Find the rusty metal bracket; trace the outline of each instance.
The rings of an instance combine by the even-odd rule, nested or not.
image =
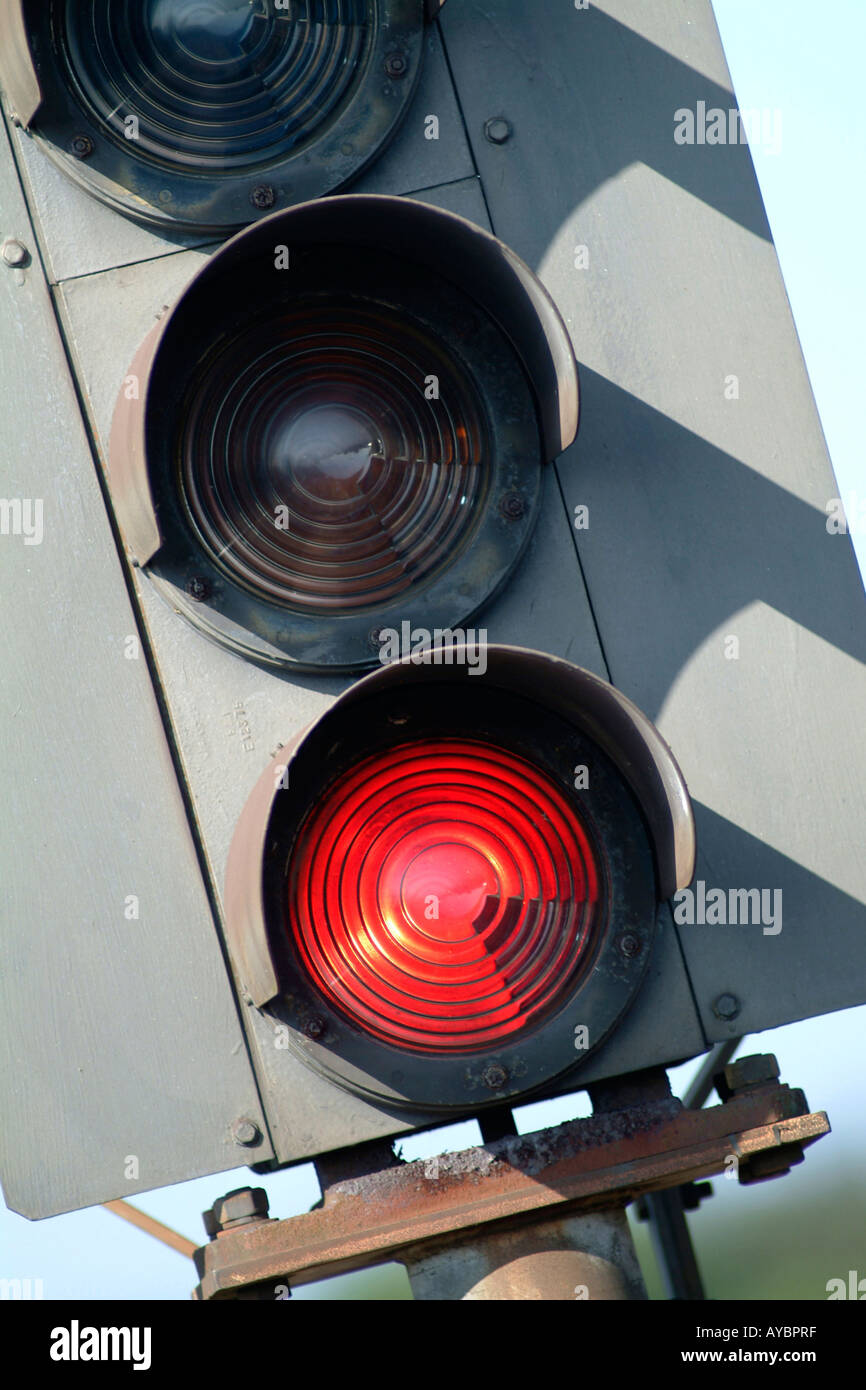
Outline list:
[[[803,1092],[777,1082],[732,1089],[723,1105],[693,1111],[671,1096],[663,1072],[644,1101],[632,1104],[624,1090],[622,1108],[615,1108],[616,1097],[606,1092],[600,1113],[528,1136],[508,1136],[487,1145],[403,1165],[378,1146],[342,1155],[319,1165],[324,1195],[322,1205],[308,1213],[278,1222],[263,1213],[245,1225],[224,1230],[211,1220],[212,1239],[193,1256],[200,1280],[194,1298],[250,1297],[250,1286],[267,1284],[298,1285],[405,1256],[420,1247],[455,1239],[474,1229],[513,1226],[563,1214],[621,1206],[645,1192],[661,1190],[724,1171],[734,1156],[743,1182],[784,1170],[802,1158],[802,1149],[831,1130],[825,1113],[810,1113]]]

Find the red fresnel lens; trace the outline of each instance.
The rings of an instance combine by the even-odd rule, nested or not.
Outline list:
[[[601,876],[581,817],[546,772],[507,750],[475,740],[433,739],[413,742],[361,761],[332,785],[299,830],[289,865],[289,929],[295,953],[318,991],[358,1028],[394,1046],[427,1053],[468,1052],[509,1039],[548,1018],[564,1003],[591,959]]]

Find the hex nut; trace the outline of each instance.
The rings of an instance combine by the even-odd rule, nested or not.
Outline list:
[[[30,255],[26,246],[17,239],[11,238],[3,243],[2,250],[2,257],[5,264],[11,268],[23,267],[29,263]]]
[[[487,120],[484,129],[485,136],[489,142],[498,145],[503,145],[510,139],[513,133],[513,128],[508,120],[503,117],[495,117]]]
[[[780,1073],[778,1062],[774,1054],[755,1054],[733,1061],[724,1068],[725,1082],[731,1092],[738,1091],[750,1086],[771,1084],[778,1081]]]
[[[214,1203],[212,1210],[212,1220],[217,1232],[236,1226],[268,1219],[269,1209],[268,1195],[263,1188],[241,1188],[228,1193]],[[205,1217],[206,1231],[209,1223]]]

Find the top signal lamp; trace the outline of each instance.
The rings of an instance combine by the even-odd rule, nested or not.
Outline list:
[[[328,194],[356,177],[388,144],[407,112],[421,70],[426,18],[438,7],[420,0],[0,0],[0,76],[17,123],[28,130],[62,171],[97,199],[135,220],[160,231],[225,235],[275,209]]]

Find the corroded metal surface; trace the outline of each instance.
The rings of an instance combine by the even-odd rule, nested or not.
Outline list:
[[[658,1190],[723,1171],[733,1156],[746,1182],[760,1175],[763,1164],[782,1172],[802,1157],[802,1148],[830,1130],[826,1114],[809,1112],[803,1092],[780,1084],[752,1085],[709,1110],[689,1110],[671,1096],[662,1096],[525,1136],[509,1136],[488,1145],[409,1164],[397,1164],[355,1178],[323,1170],[324,1204],[306,1215],[221,1234],[196,1253],[200,1298],[225,1297],[249,1285],[272,1280],[301,1284],[411,1253],[429,1242],[440,1242],[494,1222],[520,1223],[575,1211],[620,1206],[645,1191]]]

